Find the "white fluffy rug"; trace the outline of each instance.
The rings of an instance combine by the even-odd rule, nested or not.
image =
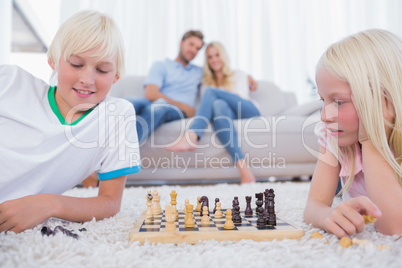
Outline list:
[[[7,233],[0,233],[0,267],[151,267],[155,268],[168,267],[310,267],[402,267],[402,240],[395,236],[385,236],[377,233],[372,225],[368,225],[365,232],[355,238],[369,240],[369,245],[354,245],[346,249],[340,248],[339,241],[335,236],[324,233],[325,239],[311,239],[310,235],[317,230],[303,223],[302,215],[309,188],[309,182],[296,183],[286,182],[284,183],[260,183],[245,185],[220,184],[212,186],[193,186],[189,187],[167,186],[147,188],[135,187],[125,189],[121,212],[117,215],[108,219],[83,223],[73,223],[52,219],[45,223],[52,228],[61,225],[79,235],[78,241],[61,233],[51,236],[42,236],[40,231],[43,224],[21,234]],[[209,197],[211,207],[214,199],[219,196],[223,208],[230,208],[234,196],[238,196],[241,202],[245,195],[253,195],[267,188],[273,188],[276,194],[275,205],[277,216],[292,222],[305,230],[305,236],[299,240],[290,240],[258,242],[247,240],[236,242],[227,241],[223,242],[211,241],[201,242],[195,245],[181,244],[149,244],[141,245],[137,242],[128,241],[129,232],[137,218],[146,208],[146,191],[157,189],[161,196],[161,207],[170,202],[169,193],[173,190],[178,191],[177,209],[183,209],[185,198],[189,199],[191,204],[195,204],[197,196],[205,195]],[[67,191],[66,195],[84,197],[97,195],[97,189],[85,189],[78,188]],[[389,250],[378,250],[375,245],[384,244],[389,246]],[[85,233],[78,230],[84,227],[88,230]]]

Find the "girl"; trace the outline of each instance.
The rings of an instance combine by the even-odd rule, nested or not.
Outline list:
[[[319,137],[320,152],[304,214],[305,221],[339,237],[354,235],[364,230],[363,214],[371,214],[378,219],[375,225],[377,230],[385,234],[402,234],[402,211],[400,207],[402,200],[402,173],[401,169],[402,153],[402,42],[398,37],[387,31],[373,29],[356,34],[330,46],[321,58],[317,66],[316,79],[319,94],[324,103],[321,117],[322,122],[317,125],[316,133]],[[343,202],[336,207],[331,207],[339,176],[342,181]]]
[[[200,105],[196,112],[195,118],[189,129],[178,143],[165,149],[173,151],[180,151],[195,150],[198,141],[202,136],[205,129],[208,125],[208,122],[212,121],[213,126],[219,139],[230,155],[240,172],[241,178],[241,183],[255,182],[255,178],[245,162],[244,156],[238,145],[238,139],[237,132],[234,126],[233,120],[238,119],[244,119],[259,116],[259,111],[249,96],[248,77],[243,71],[232,71],[229,67],[227,54],[223,46],[217,42],[211,42],[206,49],[206,61],[204,65],[204,72],[202,80],[202,91],[205,91],[202,98]],[[229,129],[231,131],[223,131]]]

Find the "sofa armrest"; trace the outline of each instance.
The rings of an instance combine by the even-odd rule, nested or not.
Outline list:
[[[313,100],[315,101],[310,101],[306,103],[292,107],[287,109],[282,112],[283,115],[291,115],[308,116],[322,109],[322,101],[318,100]]]
[[[115,84],[112,87],[110,93],[111,96],[122,98],[136,96],[140,97],[144,95],[144,89],[143,84],[145,80],[146,76],[128,76],[121,79]]]

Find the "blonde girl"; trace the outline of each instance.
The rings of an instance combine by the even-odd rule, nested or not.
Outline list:
[[[320,154],[312,180],[311,187],[304,214],[305,221],[339,237],[354,235],[364,230],[363,214],[371,214],[377,218],[375,226],[378,231],[389,235],[402,233],[402,211],[400,207],[402,200],[402,173],[401,169],[402,149],[402,43],[400,38],[385,30],[371,29],[348,37],[330,46],[322,56],[317,66],[316,79],[319,94],[324,103],[321,118],[322,122],[317,125],[316,132],[319,138]],[[343,202],[335,207],[331,207],[339,176],[342,181]]]

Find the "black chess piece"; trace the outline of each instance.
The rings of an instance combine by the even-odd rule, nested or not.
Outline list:
[[[203,195],[200,199],[201,204],[202,202],[200,216],[203,216],[203,207],[206,206],[208,207],[208,216],[209,214],[209,202],[208,197],[204,196]]]
[[[245,216],[252,216],[253,214],[253,210],[251,208],[251,201],[252,197],[250,196],[246,196],[245,199],[246,199],[246,203]]]
[[[234,208],[234,212],[232,218],[233,223],[241,223],[242,221],[240,213],[240,206],[238,205],[237,204]]]
[[[263,203],[263,193],[256,193],[255,196],[257,198],[256,203],[257,207],[256,208],[256,213],[258,216],[259,212],[259,208],[262,207]]]
[[[267,214],[268,214],[268,197],[269,189],[266,189],[263,194],[264,194],[264,213]]]
[[[257,225],[258,227],[262,227],[266,225],[266,219],[264,219],[263,214],[264,208],[261,206],[256,208],[257,210],[258,219],[257,220]]]
[[[274,190],[272,189],[270,189],[268,195],[268,217],[267,221],[268,225],[276,225],[276,217],[274,203],[275,205],[274,198],[275,197]]]
[[[215,205],[213,210],[213,214],[215,214],[216,210],[217,203],[220,201],[219,198],[215,198]]]
[[[232,202],[232,210],[234,210],[235,206],[238,206],[239,205],[239,201],[237,196],[235,196]]]

